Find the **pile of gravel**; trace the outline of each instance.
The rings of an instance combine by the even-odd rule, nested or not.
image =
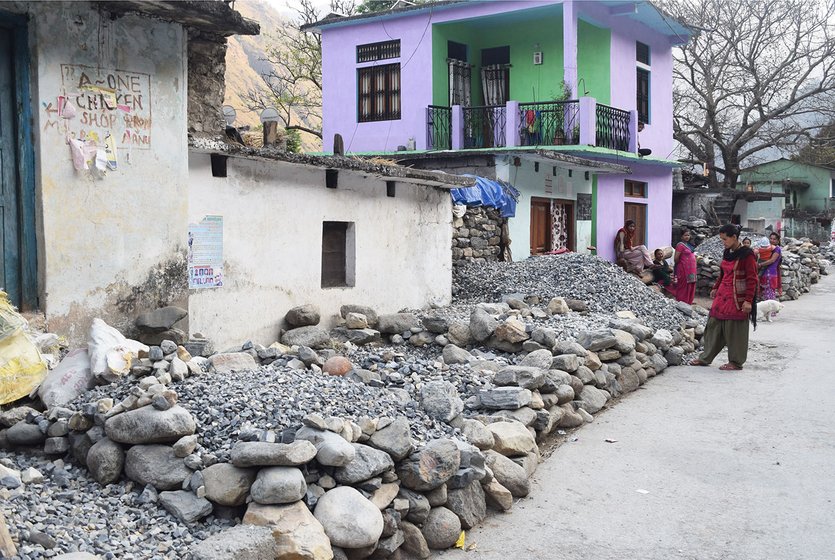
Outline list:
[[[546,302],[553,297],[582,300],[587,303],[590,311],[610,314],[618,311],[629,310],[653,328],[676,329],[688,318],[676,307],[675,301],[644,285],[640,280],[613,264],[596,257],[574,253],[568,253],[561,255],[532,257],[523,261],[510,263],[499,262],[461,265],[454,271],[453,292],[454,303],[499,302],[504,295],[517,294],[528,296],[537,296]]]
[[[43,482],[29,482],[24,492],[12,492],[7,501],[0,497],[7,525],[19,541],[17,559],[26,560],[48,558],[61,553],[86,552],[98,555],[103,559],[138,560],[149,558],[186,558],[191,545],[235,524],[233,520],[221,519],[213,515],[203,519],[199,525],[189,526],[179,521],[156,504],[141,497],[142,487],[130,481],[122,481],[103,487],[83,468],[58,460],[51,460],[41,455],[0,451],[0,463],[20,471],[33,467],[44,477]]]
[[[308,413],[317,413],[324,417],[332,416],[356,421],[363,417],[376,418],[406,416],[410,421],[413,438],[420,442],[446,437],[458,432],[451,426],[428,417],[411,397],[413,391],[398,394],[388,388],[402,386],[422,380],[418,375],[427,365],[428,359],[397,357],[388,362],[378,354],[365,355],[362,367],[388,371],[379,388],[341,377],[325,375],[307,370],[297,370],[287,365],[293,356],[283,357],[270,365],[250,370],[192,376],[180,382],[171,382],[170,387],[178,394],[178,403],[191,413],[195,420],[202,447],[219,461],[228,462],[231,448],[239,439],[251,439],[266,431],[274,432],[277,440],[292,440],[292,435],[302,424],[302,420]],[[80,409],[83,402],[94,402],[102,398],[114,398],[117,402],[129,394],[136,379],[127,379],[120,383],[98,387],[86,393],[71,408]]]
[[[716,235],[708,238],[696,248],[696,252],[698,255],[707,256],[720,262],[723,258],[724,246],[720,236]],[[744,233],[739,237],[743,240],[746,236],[751,240],[753,248],[756,248],[762,239],[767,239],[767,237],[758,234],[750,233]]]

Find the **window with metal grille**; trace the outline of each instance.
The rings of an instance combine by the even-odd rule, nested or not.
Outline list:
[[[625,180],[624,196],[634,198],[647,198],[647,183],[629,180]]]
[[[400,57],[400,39],[369,44],[359,45],[356,48],[358,63],[396,58]]]
[[[321,273],[321,288],[344,287],[351,287],[355,285],[355,251],[354,222],[323,222]]]
[[[637,106],[638,118],[640,122],[646,123],[650,123],[650,72],[641,68],[637,68]]]
[[[358,122],[366,122],[390,120],[397,120],[401,119],[400,74],[400,63],[358,69]]]
[[[641,63],[648,65],[650,65],[650,47],[645,44],[640,42],[636,42],[636,60]]]

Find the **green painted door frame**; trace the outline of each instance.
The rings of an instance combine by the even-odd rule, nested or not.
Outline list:
[[[0,225],[2,241],[2,286],[8,293],[12,302],[23,310],[37,309],[38,304],[36,226],[35,219],[35,192],[32,117],[29,84],[30,77],[27,21],[25,17],[0,12],[0,179],[2,183],[0,203]]]

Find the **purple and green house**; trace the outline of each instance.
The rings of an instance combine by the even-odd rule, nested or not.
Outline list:
[[[417,155],[429,167],[435,159],[489,154],[492,165],[491,177],[509,182],[521,192],[515,216],[509,223],[515,259],[563,247],[582,252],[595,245],[600,256],[613,258],[613,238],[625,219],[635,219],[647,246],[668,245],[671,231],[672,173],[677,164],[668,159],[673,151],[672,48],[687,42],[693,32],[649,2],[554,0],[443,0],[435,3],[349,17],[331,15],[310,27],[322,34],[324,151],[332,151],[335,134],[343,136],[345,152],[390,155],[402,159]],[[651,149],[651,155],[639,156],[638,148]]]

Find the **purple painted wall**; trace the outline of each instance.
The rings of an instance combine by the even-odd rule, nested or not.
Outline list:
[[[474,2],[456,7],[365,23],[327,28],[322,31],[323,107],[323,151],[332,152],[334,133],[340,133],[343,137],[346,151],[395,151],[398,145],[406,145],[409,137],[415,137],[417,149],[426,149],[426,107],[432,103],[432,24],[490,15],[543,6],[543,0]],[[401,63],[401,120],[364,123],[357,123],[357,68],[397,62]],[[401,41],[401,58],[371,63],[357,64],[355,45],[384,41],[399,37]]]
[[[610,65],[612,70],[610,99],[612,106],[626,110],[637,110],[636,83],[636,55],[635,44],[638,40],[650,46],[650,122],[639,135],[641,147],[652,149],[653,156],[666,159],[673,150],[672,49],[669,39],[647,27],[618,16],[612,16],[600,5],[593,2],[579,2],[579,17],[599,26],[611,29]]]
[[[624,224],[624,202],[647,203],[647,230],[646,245],[650,250],[670,244],[672,217],[672,169],[660,166],[639,164],[629,164],[633,171],[632,175],[599,175],[598,180],[597,205],[597,240],[596,244],[598,256],[614,262],[614,239],[617,232]],[[648,182],[648,197],[644,199],[625,198],[624,193],[624,183],[625,179]]]

